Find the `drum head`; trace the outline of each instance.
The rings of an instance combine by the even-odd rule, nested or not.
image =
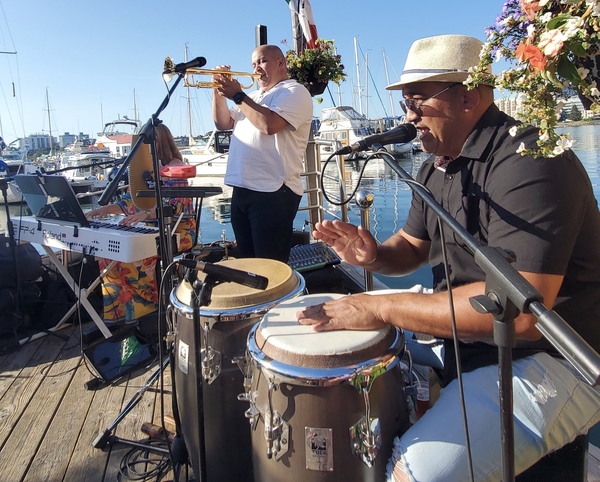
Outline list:
[[[333,299],[342,298],[342,294],[315,294],[302,296],[284,301],[265,314],[256,332],[256,345],[266,355],[273,360],[295,366],[317,368],[330,368],[346,366],[372,359],[386,352],[396,338],[396,331],[390,325],[381,329],[364,331],[344,330],[321,332],[315,332],[310,325],[300,325],[296,319],[296,313],[304,308]]]
[[[259,258],[242,258],[222,261],[215,264],[243,271],[258,274],[267,278],[269,282],[265,290],[260,290],[231,282],[221,283],[213,288],[209,310],[225,310],[235,308],[240,308],[259,305],[283,298],[287,294],[292,293],[298,286],[299,282],[298,278],[287,264],[275,260]],[[176,298],[186,304],[191,304],[191,287],[189,283],[183,282],[176,289]],[[203,281],[207,275],[200,271],[197,278]]]

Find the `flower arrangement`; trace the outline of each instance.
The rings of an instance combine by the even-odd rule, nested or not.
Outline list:
[[[600,103],[600,75],[596,66],[596,59],[600,59],[600,0],[507,0],[494,25],[486,29],[487,38],[480,56],[480,64],[472,70],[466,85],[474,86],[491,81],[485,69],[494,62],[503,58],[513,65],[495,78],[495,86],[501,90],[505,89],[518,93],[519,116],[526,123],[539,127],[540,133],[536,149],[529,149],[522,145],[518,149],[524,155],[555,157],[572,146],[573,140],[567,135],[560,135],[555,132],[565,97],[577,93],[587,109]]]
[[[341,56],[336,54],[332,40],[325,40],[320,38],[315,41],[315,47],[305,49],[302,53],[298,54],[293,50],[286,51],[286,61],[290,77],[295,79],[300,83],[306,86],[311,93],[315,92],[315,87],[319,84],[323,85],[321,92],[316,93],[322,93],[328,81],[332,81],[338,84],[346,79],[346,74],[344,71],[344,66],[341,62]]]

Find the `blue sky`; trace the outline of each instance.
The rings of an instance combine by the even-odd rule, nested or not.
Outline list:
[[[203,55],[207,60],[206,68],[228,63],[236,71],[251,71],[250,56],[255,44],[256,25],[266,25],[268,42],[287,49],[282,40],[292,46],[290,11],[285,0],[219,1],[181,0],[177,2],[160,2],[156,0],[105,0],[98,2],[63,0],[44,2],[37,0],[0,0],[0,51],[17,51],[16,55],[0,54],[0,116],[2,132],[7,141],[51,128],[53,135],[83,132],[93,136],[102,129],[103,124],[124,115],[134,118],[134,99],[140,119],[144,122],[158,109],[168,92],[161,76],[165,57],[170,56],[177,63],[183,61],[186,45],[189,59]],[[340,88],[341,104],[359,107],[354,42],[357,38],[363,112],[373,119],[392,113],[383,58],[385,52],[390,82],[400,75],[409,46],[416,39],[438,34],[461,33],[484,39],[484,29],[493,23],[503,4],[503,0],[423,0],[419,1],[377,0],[362,2],[351,0],[310,0],[320,38],[333,40],[346,68],[348,79]],[[160,117],[176,135],[187,133],[186,90],[181,82]],[[211,89],[191,89],[193,134],[201,134],[213,128],[210,109]],[[330,94],[326,91],[321,105],[315,104],[315,116],[321,108],[339,104],[338,88],[333,83]],[[400,92],[393,92],[394,114],[399,115]],[[50,106],[50,122],[46,105],[46,88]],[[364,58],[366,54],[369,73],[368,83]]]

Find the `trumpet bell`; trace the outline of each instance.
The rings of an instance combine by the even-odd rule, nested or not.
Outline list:
[[[204,75],[208,75],[212,76],[217,75],[225,75],[231,77],[248,77],[253,81],[248,85],[239,84],[244,89],[251,89],[256,81],[262,76],[259,74],[255,74],[246,72],[234,71],[227,71],[212,69],[189,68],[185,72],[185,84],[187,87],[206,88],[218,88],[220,84],[214,81],[197,81],[194,76]],[[170,82],[175,75],[175,66],[171,57],[166,57],[163,69],[163,78],[165,82]]]
[[[166,57],[164,62],[163,73],[162,75],[164,82],[168,83],[172,80],[175,75],[175,68],[174,63],[171,57]]]

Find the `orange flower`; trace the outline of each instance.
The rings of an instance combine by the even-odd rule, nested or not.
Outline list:
[[[518,62],[524,62],[528,61],[534,70],[543,71],[546,66],[546,59],[540,49],[535,46],[530,44],[526,42],[521,42],[517,48],[515,53],[515,57],[520,61]]]
[[[540,10],[547,4],[549,0],[520,0],[522,10],[526,13],[529,20],[532,21],[534,20],[536,12]]]

